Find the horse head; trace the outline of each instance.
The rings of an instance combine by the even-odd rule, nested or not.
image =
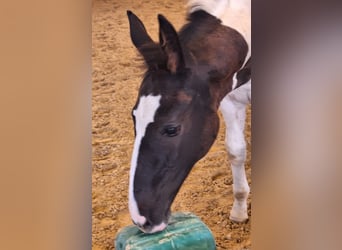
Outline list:
[[[218,97],[218,90],[224,77],[226,86],[231,86],[233,71],[242,65],[243,59],[240,64],[233,67],[222,66],[223,73],[213,67],[214,63],[199,63],[193,52],[184,46],[184,40],[188,39],[191,28],[186,35],[180,37],[170,22],[163,15],[158,15],[159,27],[159,43],[154,42],[148,34],[141,20],[129,10],[128,12],[131,40],[144,59],[147,69],[140,87],[137,100],[132,112],[135,130],[135,139],[131,162],[129,192],[129,208],[132,220],[143,232],[152,233],[163,230],[167,226],[171,205],[182,184],[188,175],[194,164],[208,152],[217,135],[219,127],[219,118],[217,112],[220,99],[228,92],[229,87]],[[199,19],[208,18],[210,25],[220,25],[220,21],[208,14],[202,13],[196,13]],[[219,60],[226,63],[227,59],[220,55]],[[216,55],[209,56],[209,60],[216,60]],[[221,39],[220,36],[211,36],[215,39]],[[206,56],[211,51],[202,51]],[[224,51],[224,46],[220,44],[220,48]],[[230,45],[225,40],[221,43]],[[204,32],[211,31],[207,27]],[[200,44],[194,38],[195,43]],[[229,68],[229,73],[225,68]]]

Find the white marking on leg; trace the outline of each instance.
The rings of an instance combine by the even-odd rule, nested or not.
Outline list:
[[[244,130],[246,114],[245,113],[246,105],[250,99],[250,90],[251,84],[250,82],[246,84],[228,94],[222,101],[220,108],[226,124],[226,145],[230,158],[233,177],[233,183],[234,203],[230,215],[230,219],[236,221],[243,221],[248,218],[247,209],[247,200],[250,189],[247,180],[245,172],[245,167],[244,165],[246,157],[246,144],[244,136]]]
[[[141,141],[145,134],[147,126],[154,121],[154,117],[157,110],[160,104],[161,95],[155,96],[150,95],[148,96],[144,96],[140,97],[139,103],[137,108],[132,112],[135,117],[135,124],[136,136],[133,150],[132,155],[130,172],[129,189],[129,209],[131,216],[132,220],[136,223],[140,225],[144,225],[146,221],[146,218],[140,214],[134,194],[133,189],[134,191],[134,179],[137,163],[138,157]]]

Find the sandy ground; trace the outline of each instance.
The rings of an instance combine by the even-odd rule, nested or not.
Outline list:
[[[93,47],[92,51],[93,63],[93,120],[92,129],[93,137],[92,204],[92,249],[114,249],[113,242],[116,234],[120,228],[131,224],[127,205],[128,197],[128,177],[134,137],[132,120],[130,114],[136,98],[138,88],[142,78],[142,62],[139,58],[130,40],[126,10],[130,9],[142,19],[151,36],[156,40],[158,36],[157,13],[164,14],[178,30],[185,21],[185,10],[183,6],[183,0],[163,0],[149,1],[93,0]],[[224,125],[221,121],[221,127],[217,140],[205,158],[198,162],[183,185],[172,206],[172,211],[190,211],[196,214],[207,224],[214,234],[218,249],[251,249],[250,231],[251,230],[250,219],[245,223],[234,223],[229,220],[229,212],[233,202],[232,189],[232,178],[229,166],[229,159],[225,151],[224,138]],[[246,133],[248,148],[247,174],[250,184],[250,110],[249,108]],[[250,197],[249,199],[249,216],[250,214]]]

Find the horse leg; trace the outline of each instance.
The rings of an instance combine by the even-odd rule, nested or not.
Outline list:
[[[230,213],[230,219],[238,222],[242,222],[248,219],[247,208],[247,200],[250,189],[247,181],[244,164],[246,157],[246,144],[244,135],[244,131],[246,115],[246,106],[250,101],[250,96],[251,84],[248,83],[230,93],[222,100],[220,108],[226,124],[226,144],[228,153],[230,158],[233,177],[233,187],[234,199],[233,206]]]

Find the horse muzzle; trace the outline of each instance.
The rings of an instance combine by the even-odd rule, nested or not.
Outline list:
[[[163,231],[167,226],[168,224],[164,222],[163,222],[158,225],[153,225],[148,222],[147,222],[142,225],[141,225],[138,223],[132,222],[143,232],[149,234],[151,234]]]

